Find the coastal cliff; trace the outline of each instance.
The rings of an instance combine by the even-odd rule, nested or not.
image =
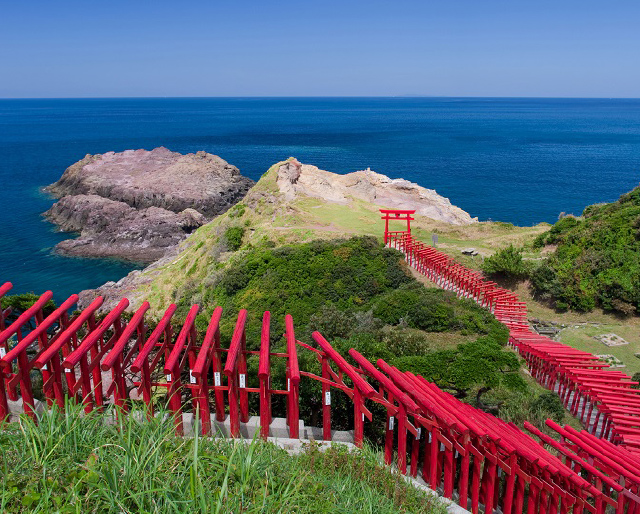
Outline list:
[[[161,147],[153,150],[129,150],[119,153],[110,152],[102,155],[88,155],[67,169],[59,181],[48,187],[46,191],[61,199],[44,214],[63,231],[80,232],[80,238],[66,240],[56,245],[56,251],[65,255],[88,257],[111,257],[147,263],[157,260],[194,230],[227,210],[241,199],[253,184],[253,181],[241,175],[239,170],[219,157],[205,152],[183,155]]]
[[[369,169],[341,175],[322,170],[315,166],[301,163],[295,159],[290,159],[277,169],[277,184],[286,201],[290,201],[304,196],[319,198],[331,203],[348,204],[353,200],[360,200],[383,207],[392,207],[396,209],[416,210],[417,214],[436,220],[457,225],[464,225],[477,222],[477,218],[473,218],[465,211],[454,205],[446,198],[440,195],[434,190],[425,188],[404,179],[392,179]]]

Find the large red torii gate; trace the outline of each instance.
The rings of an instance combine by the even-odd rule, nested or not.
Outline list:
[[[381,219],[385,220],[384,244],[387,244],[391,235],[395,235],[396,237],[402,234],[411,235],[411,229],[410,222],[416,220],[411,215],[415,214],[415,210],[382,209],[379,210],[383,215]],[[399,231],[389,232],[389,220],[400,221],[407,221],[407,231]]]

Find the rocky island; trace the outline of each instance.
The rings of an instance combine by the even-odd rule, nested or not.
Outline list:
[[[62,241],[56,247],[56,251],[64,255],[87,257],[111,257],[146,263],[157,260],[194,230],[227,210],[245,196],[254,182],[240,174],[239,170],[221,158],[203,151],[185,155],[161,147],[153,150],[131,150],[94,155],[88,155],[68,168],[59,180],[45,190],[60,199],[44,215],[64,231],[79,232],[79,238]]]

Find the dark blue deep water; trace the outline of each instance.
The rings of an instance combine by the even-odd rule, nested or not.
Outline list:
[[[182,153],[204,150],[219,155],[256,180],[272,163],[291,156],[334,172],[345,173],[368,167],[392,177],[402,177],[433,189],[481,220],[493,219],[528,225],[543,221],[554,222],[561,211],[579,214],[588,203],[613,200],[640,182],[640,100],[390,98],[382,99],[90,99],[68,100],[0,100],[0,214],[2,218],[2,244],[0,250],[0,281],[13,281],[15,292],[54,290],[56,298],[121,277],[132,267],[114,262],[64,258],[51,254],[51,248],[65,237],[39,217],[53,202],[39,190],[58,179],[67,166],[88,154],[163,146]]]

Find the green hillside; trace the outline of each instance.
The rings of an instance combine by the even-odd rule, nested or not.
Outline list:
[[[372,236],[382,241],[383,227],[379,212],[380,206],[354,199],[348,204],[329,203],[321,199],[303,196],[290,201],[284,201],[276,183],[277,171],[282,163],[276,163],[261,178],[241,203],[198,230],[182,243],[177,257],[143,271],[135,289],[127,292],[135,306],[147,298],[157,313],[170,303],[179,300],[216,272],[222,270],[238,248],[242,251],[250,249],[306,242],[321,239],[327,240],[357,236]],[[496,249],[509,244],[520,245],[531,240],[548,228],[546,224],[529,227],[516,227],[508,223],[485,222],[464,226],[457,226],[416,215],[416,221],[412,223],[413,234],[425,241],[430,241],[433,233],[438,234],[440,249],[455,256],[470,265],[477,266],[484,255],[490,255]],[[481,254],[475,258],[461,256],[461,249],[474,246]]]
[[[547,232],[537,237],[534,246],[541,247],[548,246],[555,247],[553,253],[531,272],[531,283],[539,298],[553,300],[558,309],[571,309],[584,312],[590,311],[596,306],[625,315],[636,314],[640,308],[640,186],[621,196],[618,201],[607,204],[598,204],[587,207],[580,218],[569,216],[561,219]]]
[[[173,301],[179,306],[175,318],[182,319],[191,305],[197,303],[203,308],[196,325],[201,332],[216,305],[224,308],[221,330],[224,345],[229,344],[237,310],[249,309],[247,347],[257,350],[262,311],[272,311],[272,349],[284,351],[283,322],[286,312],[294,317],[297,338],[312,344],[311,331],[320,330],[343,355],[352,346],[372,360],[380,358],[418,372],[466,401],[493,409],[511,404],[528,413],[542,392],[534,388],[523,373],[517,356],[503,347],[508,337],[505,329],[475,303],[438,289],[425,287],[415,277],[398,252],[383,247],[379,206],[354,199],[347,205],[304,196],[286,202],[275,183],[280,162],[269,169],[240,204],[198,230],[183,243],[177,256],[144,270],[133,288],[124,292],[134,305],[148,299],[156,316]],[[461,250],[471,245],[485,255],[506,244],[523,244],[544,231],[546,226],[523,228],[504,223],[478,223],[458,227],[416,215],[412,232],[426,241],[436,232],[439,237],[439,248],[461,258]],[[307,423],[317,424],[321,415],[320,389],[317,383],[306,380],[301,385],[301,414]],[[334,428],[351,428],[353,412],[349,400],[338,393],[333,406],[338,423]],[[319,365],[310,351],[300,353],[301,369],[318,373]],[[284,363],[274,360],[274,387],[285,387]],[[249,378],[257,376],[258,357],[249,358]],[[284,404],[274,406],[274,415],[284,414]],[[369,440],[378,441],[381,434],[369,433]]]

